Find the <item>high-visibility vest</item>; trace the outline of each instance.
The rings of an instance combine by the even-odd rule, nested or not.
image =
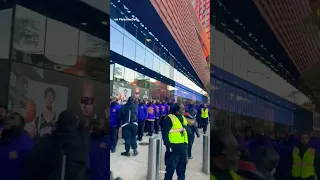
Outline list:
[[[242,178],[237,174],[233,171],[229,171],[233,179],[234,180],[242,180]],[[219,180],[211,174],[210,179],[211,180]]]
[[[299,148],[295,147],[293,151],[293,156],[292,175],[293,177],[302,178],[304,179],[310,177],[315,176],[314,159],[315,161],[315,150],[312,148],[310,148],[304,153],[302,160],[299,154]]]
[[[203,109],[205,108],[201,108],[201,118],[208,118],[209,116],[208,112],[208,108]]]
[[[169,116],[172,122],[172,127],[170,131],[169,132],[169,139],[170,143],[175,144],[188,143],[188,135],[186,129],[183,127],[186,127],[188,123],[184,116],[182,116],[183,118],[183,122],[184,126],[182,125],[180,121],[175,115],[169,113],[168,118]]]

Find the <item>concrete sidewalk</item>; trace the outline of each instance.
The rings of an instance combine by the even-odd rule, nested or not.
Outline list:
[[[111,153],[110,159],[111,169],[113,173],[114,177],[120,177],[124,180],[146,180],[147,171],[148,165],[148,147],[149,137],[145,136],[142,142],[139,142],[138,149],[139,154],[135,157],[131,156],[132,157],[124,157],[119,154],[124,151],[124,143],[123,139],[119,139],[117,150],[115,153]],[[202,156],[203,138],[201,133],[201,138],[196,138],[193,147],[193,159],[188,162],[186,173],[186,180],[200,180],[198,179],[209,180],[210,176],[202,172]],[[162,157],[161,155],[162,162],[161,167],[161,171],[165,171],[164,159],[165,146],[162,146]],[[161,179],[164,179],[164,174],[161,174]],[[176,174],[173,179],[177,179]],[[131,150],[131,154],[133,153]]]

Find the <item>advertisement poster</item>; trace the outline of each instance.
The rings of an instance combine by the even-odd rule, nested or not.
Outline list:
[[[31,80],[28,80],[28,86],[27,97],[29,101],[34,101],[36,106],[35,111],[35,118],[33,119],[29,116],[25,117],[27,122],[25,129],[29,132],[33,131],[42,138],[47,135],[50,135],[52,131],[52,128],[57,121],[60,113],[67,109],[68,92],[68,88],[66,87],[45,83],[35,81]]]
[[[124,83],[114,81],[113,84],[113,91],[112,95],[113,97],[117,97],[119,105],[120,104],[124,104],[126,103],[128,98],[132,96],[133,97],[137,99],[145,99],[145,100],[149,99],[149,90],[147,89],[136,86],[132,86]]]
[[[8,108],[9,112],[16,112],[21,114],[25,118],[26,124],[25,128],[33,138],[40,138],[50,134],[50,129],[58,119],[59,114],[63,111],[67,109],[80,119],[85,121],[89,124],[92,119],[101,119],[106,123],[108,121],[106,110],[109,105],[108,98],[109,90],[109,84],[72,75],[55,71],[42,69],[19,63],[12,63],[11,70]]]

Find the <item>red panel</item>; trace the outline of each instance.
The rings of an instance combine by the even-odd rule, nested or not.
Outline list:
[[[166,26],[172,35],[182,51],[189,61],[192,66],[204,85],[206,85],[210,83],[209,67],[206,61],[206,55],[208,56],[210,52],[210,40],[206,34],[200,22],[192,4],[190,0],[170,1],[172,0],[151,0],[151,2]]]

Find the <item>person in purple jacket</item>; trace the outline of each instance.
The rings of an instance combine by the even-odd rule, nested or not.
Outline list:
[[[161,105],[158,99],[155,104],[156,111],[155,116],[155,122],[154,126],[155,130],[155,133],[158,134],[160,129],[159,130],[159,126],[160,122],[159,123],[161,116]]]
[[[100,180],[107,179],[110,175],[110,137],[107,132],[106,128],[104,128],[104,123],[103,119],[101,120],[93,120],[91,124],[91,129],[92,131],[90,136],[89,153],[89,164],[90,168],[89,172],[90,180]]]
[[[118,102],[117,98],[113,97],[111,102],[110,109],[110,124],[111,130],[110,141],[111,148],[110,148],[112,153],[116,152],[116,148],[118,140],[118,132],[120,124],[118,118],[117,114],[119,110],[121,107],[118,103]]]
[[[25,123],[24,119],[19,113],[13,113],[5,119],[3,123],[3,127],[2,136],[0,142],[0,162],[1,166],[0,171],[1,177],[0,179],[7,180],[22,180],[23,168],[23,164],[25,159],[30,151],[34,147],[34,142],[32,139],[24,129]]]
[[[138,127],[137,140],[142,141],[144,129],[145,123],[146,118],[147,120],[148,114],[148,110],[144,100],[140,99],[139,98],[138,113]]]
[[[155,115],[156,111],[155,106],[152,102],[149,102],[147,106],[148,115],[147,116],[147,126],[148,134],[146,135],[151,136],[152,136],[154,129]]]
[[[160,123],[159,124],[160,128],[161,128],[163,120],[165,119],[168,114],[168,106],[165,100],[164,99],[161,103],[160,109],[161,113]]]

